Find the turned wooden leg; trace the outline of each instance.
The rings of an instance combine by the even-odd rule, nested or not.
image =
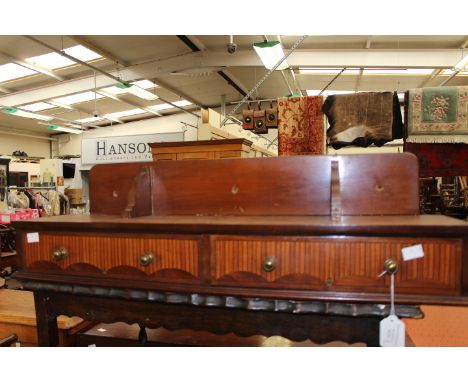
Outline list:
[[[51,313],[49,306],[49,297],[47,293],[35,291],[34,294],[37,327],[38,343],[39,346],[58,346],[58,339],[57,316]]]
[[[147,344],[147,334],[145,325],[139,324],[140,329],[138,337],[138,340],[141,345],[144,346]]]

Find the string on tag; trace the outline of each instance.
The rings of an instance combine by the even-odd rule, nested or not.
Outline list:
[[[391,302],[390,311],[390,315],[394,315],[396,316],[394,301],[394,274],[390,274],[390,298]]]

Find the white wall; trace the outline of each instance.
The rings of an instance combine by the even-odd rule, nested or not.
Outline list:
[[[40,173],[40,167],[39,163],[32,163],[18,162],[14,162],[14,158],[9,164],[9,171],[12,172],[28,172],[29,176],[34,175],[39,175]]]
[[[50,158],[50,141],[41,139],[37,139],[29,137],[23,136],[19,136],[4,134],[0,133],[0,154],[7,155],[11,155],[14,151],[18,150],[26,152],[28,156],[35,157],[39,157]]]
[[[60,136],[58,146],[58,155],[81,155],[81,139],[114,136],[124,136],[176,132],[182,132],[185,128],[183,122],[194,126],[198,126],[198,118],[194,116],[185,113],[170,116],[153,118],[151,119],[123,124],[118,124],[111,127],[89,130],[80,135],[69,134]],[[197,129],[187,126],[184,141],[197,140]]]

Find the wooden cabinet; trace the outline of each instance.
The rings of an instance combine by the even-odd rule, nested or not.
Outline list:
[[[154,161],[169,160],[205,159],[241,158],[246,158],[251,156],[251,148],[252,142],[244,139],[222,139],[218,140],[193,141],[179,142],[173,142],[151,143],[149,144],[151,148]]]

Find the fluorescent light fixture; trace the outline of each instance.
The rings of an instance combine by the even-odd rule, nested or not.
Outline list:
[[[53,108],[56,108],[57,106],[44,102],[39,102],[35,103],[24,105],[21,106],[21,109],[29,111],[34,112],[45,110]]]
[[[104,88],[100,89],[102,90],[109,93],[114,95],[125,94],[129,92],[128,88],[120,88],[116,86],[112,86]],[[141,81],[131,82],[132,85],[135,85],[143,89],[149,89],[157,87],[155,84],[148,80],[139,80]]]
[[[31,64],[39,66],[44,68],[51,69],[55,69],[73,65],[77,64],[75,62],[55,52],[51,52],[53,53],[49,53],[37,56],[26,58],[25,61]]]
[[[30,75],[37,74],[38,72],[13,63],[8,63],[0,66],[0,82],[3,82],[19,78],[25,77]]]
[[[99,54],[81,45],[76,46],[65,49],[64,50],[65,53],[78,59],[85,62],[95,60],[103,57]]]
[[[353,91],[335,90],[324,90],[321,95],[324,96],[341,94],[345,94],[356,93]],[[308,96],[312,96],[319,95],[319,93],[322,91],[320,90],[306,90]]]
[[[363,74],[366,75],[429,75],[433,73],[434,69],[432,68],[426,69],[428,68],[393,68],[389,69],[369,68],[365,68]]]
[[[135,84],[129,83],[124,83],[126,84],[122,84],[116,85],[116,87],[134,95],[140,98],[148,100],[154,100],[158,98],[160,98],[159,97],[152,93],[142,88]]]
[[[299,68],[299,73],[301,74],[316,75],[325,75],[338,74],[344,68]],[[355,75],[359,74],[360,69],[356,68],[348,68],[341,74],[344,75]]]
[[[79,93],[67,96],[57,98],[53,99],[53,101],[68,105],[84,102],[90,101],[96,99],[104,98],[104,95],[96,93],[97,92],[91,91],[87,91],[85,92]]]
[[[127,110],[119,112],[112,113],[106,114],[103,116],[106,118],[110,118],[110,119],[114,118],[118,118],[136,115],[146,113],[148,112],[142,109],[137,108],[135,109]]]
[[[364,68],[363,75],[427,75],[431,74],[435,70],[432,68],[429,69],[425,68],[388,68],[390,69],[382,68]],[[319,75],[323,74],[325,75],[338,74],[343,68],[299,68],[299,73],[302,74],[315,75]],[[341,75],[355,75],[359,74],[360,70],[359,68],[347,68]]]
[[[26,118],[42,120],[46,121],[50,121],[54,119],[54,117],[49,116],[21,110],[17,108],[5,108],[0,111],[4,113],[12,115]]]
[[[164,103],[166,104],[161,104],[150,106],[148,108],[156,111],[174,108],[175,107],[170,104]],[[182,101],[171,102],[175,105],[181,107],[192,105],[192,103],[186,100],[180,100]]]
[[[69,105],[64,104],[53,100],[48,100],[48,103],[55,106],[56,107],[63,108],[69,110],[75,110],[75,108]]]
[[[192,103],[186,100],[180,100],[182,101],[171,102],[175,105],[181,107],[192,105]]]
[[[278,62],[285,55],[282,47],[280,41],[263,41],[265,42],[255,43],[254,42],[253,47],[260,58],[264,66],[268,69],[272,69]],[[279,67],[276,68],[276,70],[283,70],[289,67],[287,60],[284,60]]]
[[[146,80],[135,81],[137,82],[132,82],[132,84],[141,87],[139,88],[148,89],[158,87],[158,86],[154,84],[154,83],[150,81],[145,79]]]
[[[75,120],[76,122],[83,123],[83,124],[95,122],[100,121],[102,121],[106,118],[100,117],[89,117],[87,118],[86,118]]]
[[[173,106],[165,103],[166,104],[160,104],[147,107],[149,108],[149,109],[157,111],[162,110],[173,108]]]
[[[65,132],[75,134],[82,134],[83,132],[83,130],[75,129],[70,127],[66,127],[57,125],[48,125],[48,129],[50,130],[57,131]]]
[[[55,69],[73,65],[77,63],[55,52],[49,53],[32,57],[25,59],[26,62],[50,69]],[[64,52],[82,61],[90,61],[102,57],[102,56],[91,50],[79,45],[65,49],[64,48]]]

